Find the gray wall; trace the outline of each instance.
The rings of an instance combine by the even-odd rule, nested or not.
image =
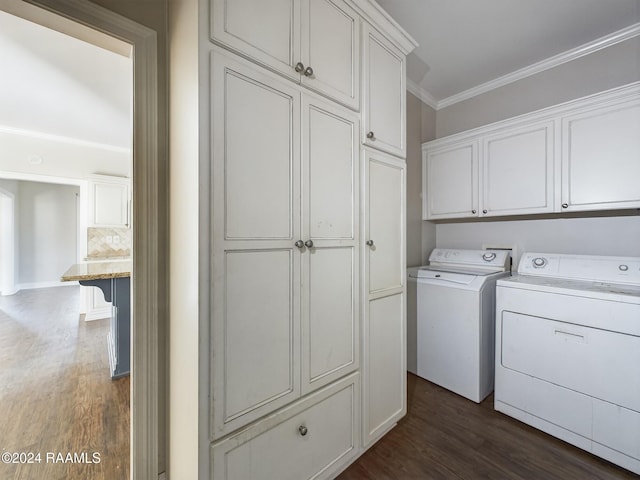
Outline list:
[[[16,215],[19,240],[18,275],[15,283],[26,286],[59,281],[62,274],[77,261],[77,232],[78,224],[77,197],[80,187],[23,181],[19,181],[17,201],[19,213]]]
[[[626,41],[537,74],[439,110],[437,114],[437,122],[436,133],[438,138],[550,106],[640,80],[640,36]]]

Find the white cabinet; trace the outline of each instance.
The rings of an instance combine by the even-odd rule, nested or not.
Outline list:
[[[89,178],[88,184],[89,190],[89,220],[88,225],[91,227],[111,227],[128,228],[131,226],[130,217],[130,180],[127,178],[98,175],[94,175]]]
[[[365,308],[363,326],[363,445],[369,445],[392,427],[406,412],[406,263],[405,252],[406,210],[406,167],[405,162],[379,152],[365,150],[363,174],[364,227],[363,231],[366,241],[363,246],[364,276],[363,296]]]
[[[548,121],[542,123],[504,130],[482,138],[482,153],[481,157],[482,171],[481,198],[479,210],[481,216],[514,215],[554,212],[554,167],[555,163],[554,122]]]
[[[640,208],[640,98],[624,102],[610,102],[598,108],[591,107],[562,118],[562,208],[566,210],[595,210],[625,208]]]
[[[212,85],[225,87],[214,88],[213,131],[213,223],[221,227],[214,229],[213,349],[216,353],[213,365],[214,438],[218,438],[358,368],[359,364],[359,260],[358,256],[359,168],[359,127],[357,115],[339,106],[300,92],[298,88],[266,71],[215,52],[212,58]]]
[[[214,468],[213,478],[221,480],[292,480],[333,478],[359,451],[358,420],[359,385],[357,373],[322,390],[251,427],[212,446]]]
[[[478,178],[479,174],[478,143],[476,139],[469,141],[462,141],[440,148],[423,151],[423,208],[425,219],[431,219],[465,217],[475,216],[478,212]]]
[[[356,12],[342,0],[282,0],[266,2],[262,0],[213,0],[211,15],[213,40],[235,50],[264,65],[304,85],[354,109],[359,109],[359,53],[360,19]]]
[[[362,133],[364,144],[383,151],[402,157],[406,157],[406,81],[405,70],[406,56],[388,40],[373,28],[364,24],[363,31],[363,117]]]
[[[640,207],[640,125],[640,85],[634,84],[561,105],[423,144],[423,218],[427,220],[535,214],[569,211],[610,210]]]

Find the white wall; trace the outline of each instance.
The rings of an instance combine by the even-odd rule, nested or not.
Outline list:
[[[77,232],[78,226],[77,197],[80,188],[75,186],[19,181],[17,201],[20,213],[16,216],[20,248],[18,259],[18,287],[25,288],[60,282],[60,276],[77,260]]]
[[[16,283],[18,276],[18,263],[16,259],[19,252],[19,243],[18,230],[16,224],[17,211],[18,183],[14,180],[0,179],[0,294],[5,295],[10,295],[17,292]]]

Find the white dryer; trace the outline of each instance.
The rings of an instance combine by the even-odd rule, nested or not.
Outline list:
[[[421,267],[417,272],[417,375],[478,403],[493,391],[494,371],[494,355],[495,283],[497,279],[510,275],[510,254],[506,251],[478,250],[457,250],[435,248],[429,258],[429,266]]]
[[[522,256],[516,276],[497,281],[495,409],[632,471],[640,475],[640,258],[527,253]]]

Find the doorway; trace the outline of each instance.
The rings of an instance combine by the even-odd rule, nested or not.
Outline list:
[[[158,360],[158,345],[167,324],[166,313],[162,307],[168,297],[165,276],[158,274],[166,269],[161,259],[167,259],[167,247],[161,239],[167,235],[168,225],[162,209],[166,188],[166,155],[160,146],[158,128],[157,41],[156,32],[89,2],[74,0],[32,0],[22,1],[0,0],[0,10],[5,11],[77,38],[111,37],[128,44],[134,54],[133,135],[133,218],[138,219],[133,240],[135,276],[133,280],[134,285],[132,338],[134,346],[132,363],[131,400],[132,419],[131,434],[131,474],[133,478],[153,478],[163,471],[164,447],[164,430],[159,428],[158,403],[163,404],[165,393],[159,380],[165,374],[158,371],[165,368]]]

